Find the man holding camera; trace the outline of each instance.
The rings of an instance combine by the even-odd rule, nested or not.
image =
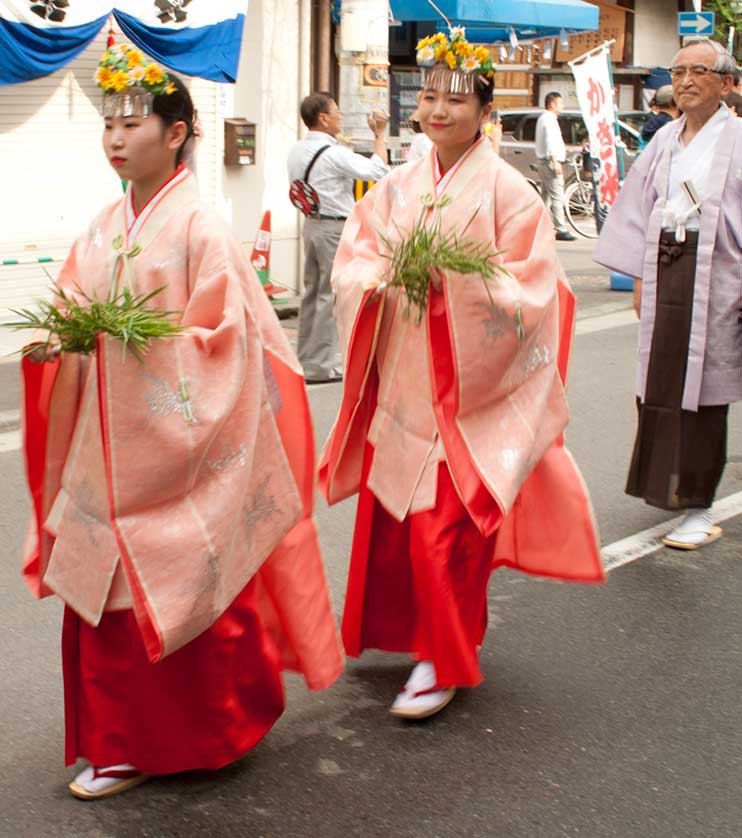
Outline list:
[[[370,159],[339,144],[337,138],[341,129],[341,115],[337,104],[328,93],[312,93],[303,100],[300,111],[303,122],[309,130],[304,138],[288,154],[289,181],[306,180],[319,197],[319,214],[306,218],[303,233],[305,253],[304,285],[305,289],[300,310],[297,353],[308,384],[342,380],[342,371],[338,362],[338,337],[333,315],[333,296],[330,283],[333,263],[345,221],[354,206],[354,180],[376,181],[388,173],[385,133],[388,121],[379,113],[369,117],[369,125],[374,135],[374,152]]]

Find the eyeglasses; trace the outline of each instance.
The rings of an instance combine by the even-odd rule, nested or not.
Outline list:
[[[728,75],[704,65],[697,64],[695,65],[680,65],[669,68],[670,77],[674,80],[678,80],[683,79],[687,73],[693,78],[697,79],[706,77],[710,74]]]

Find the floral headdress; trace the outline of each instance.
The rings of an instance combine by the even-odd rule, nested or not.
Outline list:
[[[95,77],[96,82],[105,94],[103,102],[103,115],[110,117],[150,116],[153,96],[172,93],[175,88],[166,72],[153,61],[149,59],[136,47],[124,44],[115,44],[108,48],[101,58]]]
[[[464,93],[468,94],[476,92],[476,83],[487,84],[494,76],[496,68],[488,49],[482,46],[474,46],[466,41],[464,27],[451,27],[449,37],[441,31],[418,42],[416,49],[417,64],[424,68],[423,86],[455,93]]]

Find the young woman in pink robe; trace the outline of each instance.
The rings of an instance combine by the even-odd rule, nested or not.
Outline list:
[[[347,653],[357,657],[365,647],[412,653],[418,663],[389,711],[400,718],[423,718],[441,710],[458,687],[474,687],[483,680],[478,659],[487,621],[486,590],[492,568],[502,565],[566,581],[601,582],[603,574],[589,500],[578,469],[564,447],[562,434],[568,418],[564,386],[575,305],[556,255],[553,227],[541,201],[522,177],[495,154],[482,128],[490,113],[493,83],[481,75],[473,85],[463,72],[435,66],[425,73],[419,116],[423,128],[435,145],[426,157],[398,168],[376,185],[358,205],[346,224],[333,271],[338,323],[346,359],[343,402],[320,465],[320,484],[330,504],[358,492],[359,498],[342,632]],[[439,200],[443,231],[458,232],[475,216],[464,235],[500,253],[497,260],[507,273],[489,282],[489,295],[480,276],[432,272],[427,308],[421,320],[405,316],[402,292],[386,285],[388,244],[407,235],[422,212],[429,221]]]
[[[303,673],[310,689],[327,688],[341,673],[342,659],[313,522],[314,446],[302,371],[239,242],[214,212],[200,204],[194,177],[179,160],[193,126],[193,106],[185,86],[172,77],[172,92],[148,97],[142,90],[131,101],[106,95],[103,145],[108,159],[129,186],[125,197],[102,211],[74,246],[58,280],[67,293],[107,296],[112,282],[139,294],[165,288],[152,302],[161,308],[181,312],[182,335],[154,342],[142,360],[100,335],[96,352],[86,357],[41,345],[24,361],[26,458],[34,513],[25,549],[24,574],[36,596],[56,594],[64,600],[63,656],[67,765],[82,757],[91,763],[69,786],[75,796],[92,799],[119,793],[153,774],[219,768],[248,752],[270,729],[285,708],[281,671],[287,667]]]

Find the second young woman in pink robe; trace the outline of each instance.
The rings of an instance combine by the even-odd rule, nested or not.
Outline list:
[[[426,157],[398,168],[376,185],[356,207],[344,230],[333,272],[339,330],[346,357],[343,402],[321,462],[320,481],[329,503],[360,493],[342,631],[347,653],[358,656],[365,647],[411,653],[418,662],[389,712],[404,718],[423,718],[446,706],[456,687],[474,687],[483,680],[478,658],[487,620],[486,592],[491,569],[501,565],[568,581],[601,582],[603,577],[595,528],[584,482],[562,439],[568,416],[565,383],[575,304],[557,258],[553,228],[541,200],[523,178],[495,154],[481,128],[490,112],[493,84],[478,82],[471,93],[461,92],[460,74],[436,68],[427,74],[419,110],[421,125],[436,145]],[[428,305],[421,320],[405,315],[405,301],[399,289],[386,287],[389,247],[408,234],[421,215],[429,220],[439,212],[444,233],[458,231],[474,216],[464,235],[498,253],[497,261],[505,270],[485,287],[481,276],[432,271]]]

